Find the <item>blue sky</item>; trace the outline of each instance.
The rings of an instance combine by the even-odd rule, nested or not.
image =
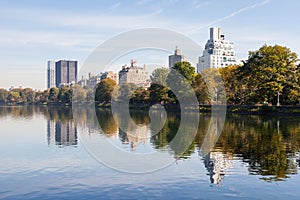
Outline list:
[[[208,27],[216,26],[220,27],[227,38],[234,43],[238,59],[245,59],[249,50],[255,50],[264,44],[278,44],[290,47],[293,52],[300,53],[300,38],[299,15],[300,1],[296,0],[283,1],[277,0],[198,0],[184,1],[168,0],[156,1],[152,0],[130,1],[47,1],[0,1],[0,87],[8,88],[12,86],[20,86],[41,89],[46,88],[46,60],[75,59],[81,64],[95,48],[103,42],[118,34],[135,29],[153,27],[170,29],[186,35],[202,46],[204,46],[208,38]],[[153,57],[151,62],[165,64],[167,59],[165,55]],[[145,60],[137,58],[141,64],[150,62]]]

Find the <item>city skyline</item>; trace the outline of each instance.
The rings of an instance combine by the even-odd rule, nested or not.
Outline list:
[[[300,31],[295,25],[297,21],[297,9],[300,2],[294,1],[287,4],[274,0],[268,0],[244,1],[237,3],[233,0],[224,2],[208,1],[193,1],[189,2],[177,1],[163,1],[159,2],[146,0],[138,2],[117,1],[94,3],[75,2],[71,4],[67,2],[40,2],[30,1],[26,2],[18,1],[1,2],[1,18],[0,44],[1,48],[0,71],[0,87],[5,88],[22,86],[42,89],[46,89],[46,82],[45,61],[63,59],[78,60],[81,65],[92,50],[104,41],[123,32],[138,28],[158,27],[165,28],[179,32],[191,38],[204,48],[207,38],[207,31],[209,27],[214,26],[221,27],[223,31],[234,44],[238,60],[247,58],[248,51],[257,49],[264,44],[272,45],[277,44],[289,47],[293,51],[299,54],[300,50],[298,35]],[[163,60],[158,56],[153,56],[150,61],[143,58],[143,63],[166,63],[168,59]],[[202,52],[198,52],[200,57]]]

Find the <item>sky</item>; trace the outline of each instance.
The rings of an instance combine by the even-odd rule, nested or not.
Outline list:
[[[293,51],[300,55],[300,36],[299,16],[300,0],[225,0],[196,0],[186,1],[174,0],[108,1],[78,1],[74,0],[56,1],[10,0],[12,1],[0,1],[0,88],[19,87],[29,87],[42,90],[46,88],[46,66],[47,60],[58,60],[63,59],[78,60],[79,66],[83,64],[93,50],[104,42],[115,36],[128,31],[144,28],[159,28],[171,30],[182,34],[190,38],[203,48],[209,36],[209,27],[220,27],[227,40],[233,41],[238,60],[247,60],[248,51],[258,50],[264,44],[272,45],[277,44],[289,47]],[[133,57],[141,64],[148,63],[166,65],[168,53],[162,52],[149,52],[128,55],[113,63],[118,67],[122,63],[129,64],[129,59]],[[198,51],[201,57],[202,51]]]

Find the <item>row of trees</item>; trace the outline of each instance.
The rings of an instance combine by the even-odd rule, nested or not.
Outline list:
[[[85,89],[78,85],[73,86],[75,87],[70,87],[64,86],[60,88],[53,88],[42,91],[36,91],[30,88],[20,89],[22,88],[17,88],[9,90],[4,89],[0,88],[0,104],[33,104],[56,103],[70,103],[74,100],[79,101],[93,100],[92,94],[94,90],[90,89]],[[73,91],[77,92],[73,94]]]
[[[300,100],[300,75],[297,55],[288,48],[277,45],[273,46],[264,45],[258,51],[249,52],[248,60],[244,61],[242,65],[230,66],[218,69],[213,68],[204,70],[200,74],[196,74],[193,66],[188,62],[184,62],[176,63],[174,67],[171,71],[166,68],[156,68],[150,76],[152,83],[148,89],[138,87],[131,83],[126,84],[119,86],[114,80],[106,79],[96,85],[94,89],[84,88],[78,85],[71,87],[53,88],[43,91],[34,92],[31,88],[6,90],[0,88],[0,103],[45,103],[49,102],[60,103],[70,103],[73,101],[81,102],[86,101],[95,101],[101,103],[110,103],[111,99],[119,101],[124,101],[130,99],[130,103],[135,104],[145,104],[149,105],[159,103],[164,105],[178,103],[178,98],[187,99],[192,95],[196,96],[200,104],[221,103],[225,103],[238,105],[245,104],[249,105],[260,104],[267,102],[274,105],[278,104],[291,105],[299,104]],[[186,85],[188,84],[193,90],[193,95]],[[180,73],[182,76],[172,72],[173,69]]]
[[[267,103],[275,105],[283,104],[286,105],[295,105],[300,103],[300,75],[297,55],[288,48],[277,45],[273,46],[264,45],[258,51],[249,52],[248,60],[244,61],[242,65],[230,66],[218,69],[213,68],[204,70],[200,74],[196,74],[190,63],[186,62],[176,63],[174,69],[178,71],[192,87],[197,98],[200,104],[223,103],[222,99],[226,100],[228,104],[240,105],[245,104],[250,105]],[[102,102],[109,102],[111,98],[115,99],[127,95],[131,95],[131,103],[151,103],[170,104],[177,103],[177,98],[170,88],[179,88],[178,94],[184,96],[189,96],[188,92],[180,84],[184,85],[180,78],[173,81],[175,75],[165,68],[159,68],[154,70],[151,76],[152,83],[149,89],[137,88],[129,84],[121,86],[118,93],[113,93],[116,83],[112,80],[105,80],[98,85],[97,91],[96,100]]]

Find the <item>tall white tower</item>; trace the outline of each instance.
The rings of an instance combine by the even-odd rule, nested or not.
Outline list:
[[[47,64],[47,88],[50,88],[55,87],[55,61],[48,61]]]
[[[197,64],[197,71],[199,74],[203,70],[207,68],[219,68],[237,64],[235,52],[233,47],[233,43],[232,43],[227,40],[225,40],[225,36],[221,34],[221,29],[216,27],[212,27],[211,29],[210,27],[210,38],[207,42],[204,49],[203,54],[199,59],[199,60]]]

